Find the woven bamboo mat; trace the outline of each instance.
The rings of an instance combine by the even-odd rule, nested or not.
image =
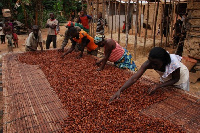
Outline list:
[[[44,132],[42,133],[49,132],[61,132],[61,124],[63,120],[67,117],[67,111],[62,108],[62,103],[58,98],[56,93],[54,92],[41,69],[37,66],[24,64],[21,63],[16,60],[17,56],[15,55],[7,55],[3,57],[2,74],[3,88],[4,104],[3,127],[3,131],[8,133],[15,132]]]
[[[163,101],[159,103],[154,104],[141,111],[141,113],[146,115],[150,117],[160,118],[163,119],[168,120],[175,124],[180,125],[184,128],[186,132],[188,132],[195,133],[200,132],[200,98],[194,97],[184,93],[176,93],[176,95],[173,95],[169,97]]]

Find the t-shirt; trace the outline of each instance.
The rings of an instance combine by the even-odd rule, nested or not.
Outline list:
[[[103,26],[104,22],[104,20],[105,19],[102,18],[98,19],[97,25],[96,34],[100,34],[103,35],[104,33],[104,24]]]
[[[165,72],[155,71],[161,76],[161,80],[165,82],[171,79],[172,79],[172,74],[176,69],[180,68],[180,78],[178,82],[173,85],[179,85],[183,83],[186,83],[188,81],[189,77],[189,72],[186,66],[179,61],[181,61],[181,57],[177,55],[173,54],[170,54],[171,62],[170,64],[165,67]]]
[[[48,19],[47,22],[48,25],[53,26],[51,25],[56,25],[55,29],[53,29],[49,27],[48,31],[48,35],[57,35],[56,26],[57,28],[58,22],[55,18],[54,20]]]
[[[63,48],[67,45],[68,41],[71,37],[68,31],[70,30],[68,28],[65,32],[65,36],[61,46]],[[81,28],[77,26],[73,26],[76,28],[77,32],[80,32],[81,30]]]
[[[3,27],[0,27],[0,35],[5,35],[3,31]]]
[[[112,51],[108,60],[112,62],[116,62],[123,56],[125,51],[123,47],[121,47],[116,41],[116,48],[112,50]],[[104,53],[105,53],[105,52],[104,51]]]
[[[39,31],[38,34],[37,40],[35,37],[33,32],[30,33],[27,39],[26,44],[26,51],[30,51],[30,50],[27,46],[34,48],[32,49],[37,49],[39,41],[40,42],[42,42],[42,38],[41,31]]]
[[[89,29],[89,19],[92,19],[92,17],[88,15],[83,15],[85,16],[80,16],[78,22],[78,23],[82,23],[83,27],[87,29]]]
[[[82,41],[85,36],[89,41],[87,45],[87,49],[88,51],[92,51],[97,49],[98,45],[97,46],[94,42],[94,37],[93,39],[90,35],[86,34],[88,33],[82,30],[79,32],[79,38],[77,39],[78,38],[73,38],[74,41],[80,44],[82,44]]]

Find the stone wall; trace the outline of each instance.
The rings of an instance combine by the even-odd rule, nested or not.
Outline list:
[[[188,7],[187,5],[188,15],[188,20],[186,24],[187,35],[184,44],[184,55],[189,56],[196,59],[200,59],[200,22],[199,24],[200,20],[200,2],[189,2]]]

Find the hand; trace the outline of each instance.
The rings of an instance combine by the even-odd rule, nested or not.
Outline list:
[[[61,58],[63,59],[65,55],[62,55]]]
[[[113,100],[121,98],[120,97],[120,91],[118,91],[110,98],[109,103],[110,104]]]
[[[77,59],[79,59],[83,56],[78,56]]]
[[[99,66],[101,62],[99,60],[98,62],[97,60],[96,65]]]
[[[148,89],[148,93],[149,95],[154,93],[157,88],[154,86],[152,87],[151,87]]]
[[[58,52],[64,52],[64,48],[60,48],[62,49],[58,49]]]
[[[104,69],[100,67],[96,70],[98,71],[102,71]]]

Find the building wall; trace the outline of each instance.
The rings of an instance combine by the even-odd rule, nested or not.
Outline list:
[[[196,59],[200,59],[200,28],[200,6],[200,2],[193,2],[195,3],[189,2],[187,9],[188,11],[188,22],[186,23],[187,35],[187,36],[184,43],[184,55],[187,55]]]

